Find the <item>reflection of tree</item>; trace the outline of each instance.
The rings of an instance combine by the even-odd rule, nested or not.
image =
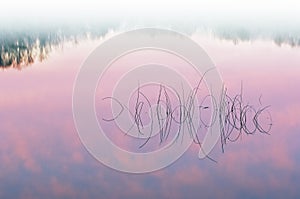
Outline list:
[[[23,65],[28,65],[34,62],[34,60],[36,56],[35,52],[38,47],[39,49],[39,46],[26,44],[23,40],[18,40],[11,44],[10,43],[6,44],[2,44],[1,47],[0,66],[3,67],[8,67],[13,66],[11,67],[20,68],[22,64]]]
[[[21,29],[21,31],[10,31],[0,30],[0,68],[7,68],[11,67],[15,68],[20,69],[33,63],[37,60],[42,61],[46,59],[51,51],[55,48],[61,46],[66,42],[77,43],[81,39],[89,37],[93,38],[97,38],[106,34],[108,29],[105,25],[101,28],[92,26],[83,28],[76,27],[72,28],[68,27],[58,27],[47,30],[36,29],[28,31]]]
[[[37,28],[33,26],[29,28],[20,27],[19,30],[4,29],[0,29],[0,68],[7,68],[11,67],[20,69],[31,64],[37,60],[41,61],[45,60],[53,49],[64,44],[64,42],[70,41],[76,44],[80,39],[91,38],[98,38],[105,35],[110,29],[114,29],[119,25],[112,23],[106,24],[102,22],[100,23],[90,23],[85,25],[71,26],[62,26]],[[286,44],[292,47],[300,47],[300,36],[299,38],[300,31],[296,30],[279,31],[265,30],[258,31],[240,27],[232,26],[222,26],[220,27],[212,27],[207,29],[198,29],[204,32],[212,33],[215,37],[231,41],[235,44],[240,42],[251,41],[258,39],[263,39],[272,40],[279,46]],[[187,30],[182,30],[185,32],[189,32],[191,35],[196,29],[191,31]]]
[[[253,40],[261,39],[272,40],[275,44],[279,46],[284,45],[282,44],[288,45],[291,47],[299,47],[300,45],[300,35],[299,37],[300,32],[298,31],[285,31],[287,32],[274,31],[274,33],[271,31],[262,31],[258,32],[248,29],[244,28],[230,27],[224,28],[226,27],[221,27],[223,28],[218,28],[214,31],[212,31],[216,37],[222,39],[226,40],[231,41],[235,44],[242,42],[255,41]]]
[[[1,35],[0,44],[1,48],[0,49],[0,67],[5,68],[11,67],[15,68],[20,69],[25,66],[32,64],[36,60],[42,61],[46,59],[48,55],[54,47],[60,45],[65,39],[63,35],[58,33],[53,34],[52,32],[47,34],[33,34],[27,35],[13,34]]]

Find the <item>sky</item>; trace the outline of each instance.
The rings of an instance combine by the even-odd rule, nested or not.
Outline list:
[[[35,17],[41,15],[56,22],[59,14],[64,15],[68,22],[77,21],[69,16],[76,15],[80,20],[86,17],[97,18],[85,10],[100,10],[97,15],[102,15],[101,10],[105,10],[107,16],[135,16],[131,10],[136,10],[145,15],[145,21],[128,20],[128,27],[121,23],[96,38],[82,38],[75,42],[71,39],[59,40],[59,45],[54,44],[44,60],[37,59],[30,65],[15,68],[11,67],[0,69],[0,198],[155,198],[299,198],[300,171],[300,147],[299,139],[300,121],[297,117],[300,113],[300,95],[297,91],[300,71],[300,51],[299,46],[284,42],[279,45],[274,38],[283,31],[285,38],[299,38],[296,17],[296,2],[270,1],[250,3],[246,6],[236,1],[225,2],[227,8],[221,12],[231,14],[231,9],[240,10],[232,13],[232,18],[240,12],[247,18],[237,23],[228,15],[223,30],[230,30],[216,34],[211,34],[207,31],[198,31],[205,25],[216,32],[216,24],[224,24],[216,18],[222,18],[222,14],[216,15],[215,20],[202,22],[194,28],[193,23],[187,23],[185,27],[176,28],[182,19],[181,3],[167,2],[158,10],[161,15],[167,15],[163,9],[174,3],[169,15],[173,20],[160,21],[152,18],[150,23],[184,32],[202,47],[215,64],[230,94],[238,93],[243,80],[245,102],[258,106],[260,95],[263,104],[271,105],[270,110],[273,120],[273,125],[269,135],[258,133],[251,135],[244,135],[236,142],[228,142],[223,153],[219,142],[210,154],[217,162],[198,158],[199,147],[194,144],[175,162],[164,169],[144,174],[130,174],[111,169],[95,159],[86,149],[79,136],[73,119],[72,104],[72,96],[75,80],[82,65],[93,50],[104,41],[114,35],[134,27],[141,27],[148,23],[146,18],[154,14],[143,10],[156,9],[157,5],[161,5],[159,1],[149,1],[144,5],[136,1],[116,2],[125,5],[117,7],[112,3],[102,3],[110,9],[103,8],[93,1],[73,3],[47,2],[42,5],[35,1],[18,2],[23,6],[17,7],[14,1],[5,1],[6,10],[0,14],[2,20],[1,27],[16,26],[8,20],[24,15],[30,28]],[[266,15],[269,21],[279,18],[288,23],[280,23],[277,27],[268,22],[270,28],[261,29],[247,21],[261,21],[250,17],[253,10],[258,11],[258,16]],[[237,43],[235,39],[237,30],[226,27],[239,27],[240,23],[249,32],[249,39],[242,39],[239,34]],[[111,138],[124,147],[135,148],[125,137],[116,135]],[[184,7],[195,11],[189,13],[190,21],[197,21],[198,9],[193,6]],[[211,10],[224,1],[202,2]],[[7,35],[15,35],[13,31],[9,33],[2,31],[1,41],[8,41]],[[11,14],[13,10],[23,8],[15,14]],[[109,133],[116,130],[108,125]],[[127,5],[138,4],[138,9]],[[35,12],[28,12],[33,5]],[[68,10],[70,3],[74,9]],[[58,15],[52,14],[56,8]],[[117,15],[111,14],[116,9]],[[231,22],[236,25],[227,26]],[[85,11],[78,14],[81,9]],[[43,19],[38,23],[47,21]]]
[[[93,0],[79,1],[80,0],[72,1],[47,0],[42,2],[34,0],[23,1],[14,0],[10,1],[3,1],[0,15],[2,23],[11,20],[22,22],[41,23],[45,20],[60,22],[65,20],[72,24],[82,20],[102,20],[106,21],[115,20],[127,21],[123,19],[129,19],[135,22],[153,20],[157,23],[173,20],[182,21],[197,21],[202,20],[215,23],[216,22],[227,22],[231,23],[237,21],[241,22],[246,20],[252,23],[273,22],[283,21],[287,23],[300,23],[299,18],[298,5],[297,1],[291,0],[284,1],[278,0],[267,0],[263,1],[255,0],[250,1],[226,0],[227,1],[217,0],[207,1],[203,0],[197,1],[193,0],[179,1],[161,1],[157,0],[145,1],[130,0],[122,1],[118,0],[106,1],[97,1]]]

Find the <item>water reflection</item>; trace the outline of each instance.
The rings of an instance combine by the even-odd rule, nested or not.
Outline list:
[[[287,45],[291,47],[299,47],[300,45],[300,30],[284,30],[286,31],[278,30],[254,30],[242,28],[231,28],[225,27],[227,28],[218,28],[214,30],[212,30],[214,36],[218,38],[231,41],[235,44],[237,44],[241,42],[245,42],[258,40],[260,39],[272,41],[278,46]]]
[[[79,36],[68,35],[63,34],[59,32],[53,33],[42,33],[20,34],[14,33],[10,34],[2,35],[0,43],[1,47],[0,52],[0,67],[4,68],[8,68],[10,67],[20,69],[33,63],[37,60],[41,62],[47,58],[49,53],[54,49],[58,47],[68,40],[76,44],[78,40],[77,37]]]
[[[200,43],[213,59],[223,78],[233,94],[240,91],[240,80],[244,81],[246,103],[256,103],[257,98],[263,93],[262,102],[272,105],[271,109],[275,124],[270,136],[256,135],[252,137],[244,136],[235,144],[229,145],[223,155],[217,154],[221,151],[217,147],[212,157],[218,160],[218,165],[206,160],[200,161],[195,156],[199,150],[197,146],[190,148],[186,154],[170,167],[163,170],[145,175],[127,175],[111,170],[100,164],[84,149],[73,122],[72,104],[71,100],[74,82],[82,61],[90,54],[91,48],[81,48],[77,50],[71,50],[67,54],[57,58],[57,62],[45,61],[45,68],[55,67],[55,70],[41,70],[34,64],[30,67],[38,70],[28,70],[22,75],[17,74],[11,66],[6,73],[0,69],[0,94],[0,127],[1,137],[0,142],[1,198],[85,198],[128,198],[133,199],[142,198],[147,195],[151,198],[185,198],[197,198],[201,195],[205,198],[221,198],[227,195],[232,198],[300,198],[299,186],[300,182],[300,144],[299,139],[300,119],[300,93],[295,91],[296,85],[300,85],[299,79],[300,69],[299,49],[279,48],[269,42],[247,45],[238,45],[234,48],[226,42],[221,42],[218,39]],[[42,35],[37,33],[7,34],[3,38],[0,30],[0,50],[5,45],[19,43],[24,40],[19,38],[32,38],[32,46],[42,45],[42,38],[46,39],[52,50],[55,48],[55,39],[51,36],[52,44],[46,35],[57,35],[47,32]],[[132,143],[126,142],[129,136],[120,136],[116,132],[120,139],[114,141],[128,147]],[[75,40],[72,34],[60,33],[59,42],[65,42],[67,38]],[[113,86],[108,82],[104,85],[103,90]],[[73,58],[78,61],[74,64],[69,61]],[[253,38],[253,34],[249,34],[249,40]],[[216,191],[211,191],[213,186]],[[116,156],[120,154],[111,154]]]
[[[40,61],[41,61],[45,59],[49,51],[50,47],[49,45],[40,45],[40,43],[38,39],[34,40],[36,41],[31,41],[27,38],[25,39],[20,39],[22,40],[17,39],[15,42],[11,43],[6,43],[1,45],[1,50],[0,63],[1,67],[12,67],[16,68],[21,69],[21,65],[31,65],[38,56]]]
[[[0,29],[0,68],[12,68],[21,69],[32,64],[36,61],[42,62],[49,56],[50,52],[58,48],[62,47],[68,42],[75,44],[85,39],[93,39],[98,38],[106,34],[109,29],[105,26],[100,26],[74,27],[68,26],[64,27],[40,28],[33,27],[31,28],[24,28],[22,27],[18,29]]]
[[[110,30],[114,30],[118,32],[132,29],[138,27],[132,27],[129,25],[125,27],[117,23],[108,25],[96,24],[81,26],[69,26],[48,28],[47,30],[34,27],[26,28],[21,27],[17,30],[5,29],[0,29],[0,68],[12,68],[21,69],[32,64],[37,60],[42,62],[48,57],[50,52],[56,48],[61,47],[67,42],[77,43],[84,39],[92,39],[105,36]],[[285,44],[294,47],[300,47],[300,30],[293,29],[281,30],[277,30],[270,28],[263,29],[261,30],[252,28],[248,29],[237,26],[214,26],[203,28],[204,26],[199,25],[198,28],[188,29],[177,26],[170,26],[170,28],[183,33],[191,35],[195,33],[199,34],[209,34],[217,38],[231,41],[235,44],[246,41],[253,41],[260,39],[272,41],[279,46]]]

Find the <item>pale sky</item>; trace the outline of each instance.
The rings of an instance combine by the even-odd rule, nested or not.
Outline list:
[[[107,17],[114,18],[133,17],[158,19],[162,17],[181,18],[196,18],[200,16],[212,19],[217,18],[221,19],[225,17],[229,19],[243,18],[259,20],[263,18],[270,20],[294,20],[300,18],[300,12],[298,12],[300,5],[299,1],[268,0],[264,1],[260,0],[243,1],[233,0],[214,0],[210,1],[198,0],[186,0],[182,1],[166,0],[151,0],[146,1],[130,0],[123,1],[119,0],[100,1],[90,0],[79,1],[45,0],[46,1],[30,0],[23,1],[15,0],[6,0],[1,2],[0,17],[3,21],[13,17],[36,20],[46,18],[62,18],[71,19],[91,17]]]

